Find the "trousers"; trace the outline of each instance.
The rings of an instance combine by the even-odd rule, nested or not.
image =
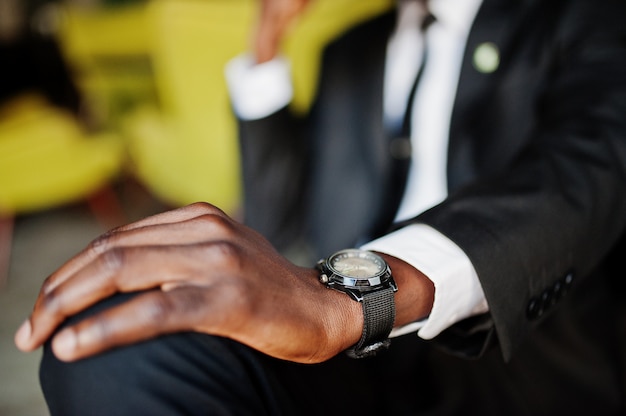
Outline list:
[[[119,347],[104,353],[72,363],[60,362],[53,354],[49,343],[45,344],[40,367],[40,384],[52,416],[89,415],[93,416],[228,415],[391,415],[416,414],[428,404],[428,391],[419,382],[426,377],[419,371],[421,354],[416,353],[422,344],[416,336],[407,336],[393,340],[391,349],[371,358],[356,360],[342,354],[322,364],[299,364],[272,358],[230,339],[190,332],[182,332],[163,336],[129,346]],[[121,294],[113,297],[68,320],[67,325],[127,299],[133,294]],[[410,354],[399,354],[402,349],[410,350]]]
[[[49,343],[44,346],[40,368],[40,382],[51,416],[168,416],[191,415],[352,416],[388,415],[453,416],[470,414],[493,415],[623,415],[624,402],[622,374],[615,356],[624,354],[619,341],[607,341],[602,354],[590,355],[582,342],[559,347],[556,355],[539,342],[526,342],[512,361],[504,362],[498,348],[487,351],[481,358],[472,360],[455,357],[414,335],[407,335],[393,339],[390,348],[374,357],[356,360],[341,354],[322,364],[298,364],[273,358],[230,339],[192,332],[181,332],[118,348],[72,363],[60,362],[53,354]],[[133,293],[114,296],[69,319],[67,325],[129,298]],[[543,324],[547,334],[568,333],[567,317],[557,312]]]

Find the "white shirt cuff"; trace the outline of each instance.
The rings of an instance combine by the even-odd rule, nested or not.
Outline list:
[[[461,249],[446,237],[431,227],[424,224],[412,224],[364,245],[362,249],[381,252],[398,258],[410,264],[423,273],[434,283],[435,291],[433,308],[429,316],[424,320],[396,328],[392,332],[391,337],[417,331],[422,339],[432,339],[444,330],[463,319],[489,311],[482,288],[475,270],[469,259]]]
[[[289,62],[283,57],[278,57],[261,64],[255,64],[251,54],[242,54],[230,60],[225,67],[225,76],[233,108],[238,117],[245,120],[253,120],[266,117],[288,105],[293,96],[293,88],[291,79]]]

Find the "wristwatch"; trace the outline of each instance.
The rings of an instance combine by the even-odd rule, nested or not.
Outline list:
[[[320,260],[317,264],[320,274],[319,279],[322,284],[329,288],[344,292],[354,300],[362,304],[364,316],[364,325],[362,335],[357,344],[346,350],[346,354],[353,358],[361,358],[375,355],[379,350],[387,348],[390,344],[389,335],[393,327],[395,318],[395,309],[394,294],[397,290],[397,286],[392,276],[390,268],[383,258],[373,252],[356,249],[346,249],[335,253],[325,259]]]

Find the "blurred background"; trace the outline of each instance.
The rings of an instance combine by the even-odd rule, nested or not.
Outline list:
[[[22,354],[13,347],[13,333],[28,314],[44,278],[98,235],[112,227],[168,209],[202,200],[214,203],[234,217],[240,217],[241,192],[236,127],[230,109],[222,68],[229,59],[246,50],[258,3],[251,0],[0,0],[0,416],[42,416],[48,414],[36,379],[40,353]],[[354,22],[386,9],[392,0],[316,0],[285,43],[285,52],[293,62],[295,95],[293,110],[306,111],[313,95],[320,50],[327,41]]]

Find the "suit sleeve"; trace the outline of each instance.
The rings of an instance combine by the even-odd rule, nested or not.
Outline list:
[[[287,249],[303,232],[306,205],[307,185],[306,175],[308,164],[307,141],[302,136],[301,122],[286,107],[271,115],[258,120],[239,120],[239,132],[242,160],[242,173],[244,189],[244,222],[262,234],[279,249]]]
[[[265,236],[279,249],[286,249],[301,233],[303,204],[306,187],[304,177],[306,170],[306,144],[301,133],[299,118],[291,114],[288,106],[293,96],[290,63],[282,56],[257,66],[250,55],[242,54],[230,60],[224,69],[233,111],[237,119],[241,154],[241,163],[244,193],[243,200],[244,210],[243,215],[245,223]]]
[[[498,343],[506,360],[510,359],[518,346],[558,305],[558,297],[567,290],[575,291],[587,279],[622,237],[626,226],[626,66],[626,39],[623,2],[612,1],[598,5],[580,1],[572,4],[549,29],[552,36],[544,38],[538,54],[546,58],[543,86],[532,100],[536,119],[526,142],[507,167],[489,175],[481,175],[450,194],[449,199],[413,220],[428,224],[455,242],[469,257],[476,270],[490,308],[491,313],[464,321],[443,332],[437,339],[442,346],[459,355],[469,357],[481,355],[490,343]],[[528,38],[538,40],[529,33]]]

